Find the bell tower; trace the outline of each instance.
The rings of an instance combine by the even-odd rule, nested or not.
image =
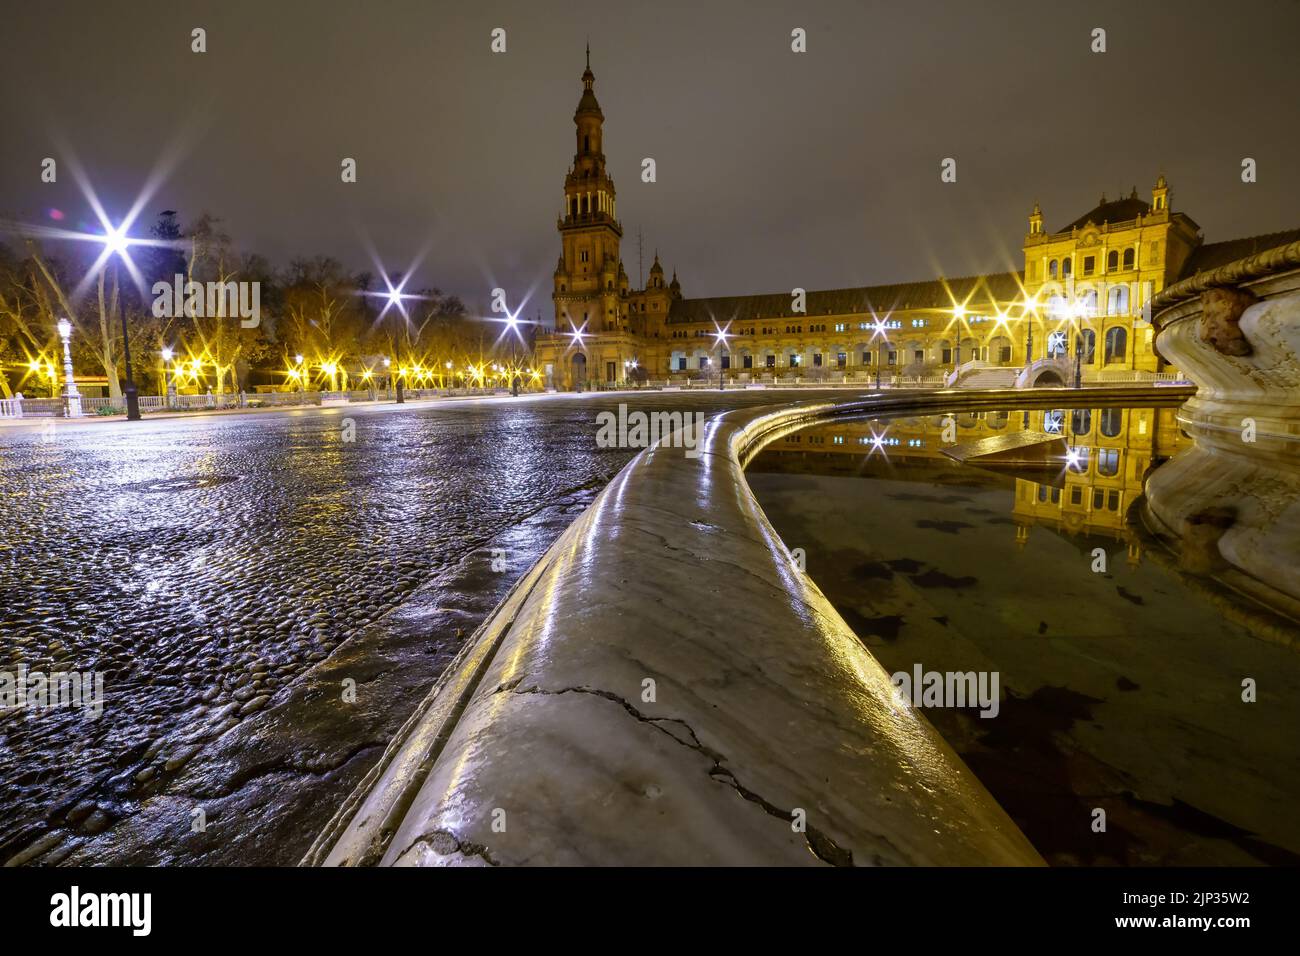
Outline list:
[[[561,256],[554,277],[555,331],[568,332],[571,326],[592,333],[617,330],[619,323],[619,251],[622,229],[616,218],[615,186],[607,172],[603,147],[603,114],[594,93],[594,75],[590,68],[590,50],[588,45],[586,68],[582,76],[583,91],[574,116],[577,151],[564,183],[564,208],[557,224],[562,244]]]

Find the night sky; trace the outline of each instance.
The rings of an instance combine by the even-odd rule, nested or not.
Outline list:
[[[0,218],[43,223],[51,206],[69,213],[63,225],[92,220],[65,164],[55,186],[40,183],[40,160],[72,146],[114,219],[126,211],[150,169],[172,150],[181,156],[134,231],[141,232],[162,208],[218,214],[238,243],[283,264],[296,254],[331,254],[357,269],[370,266],[362,236],[371,236],[387,269],[402,269],[423,245],[430,250],[418,277],[478,304],[498,283],[548,314],[563,178],[574,151],[572,120],[588,37],[624,234],[623,261],[636,282],[638,228],[644,235],[646,270],[657,247],[689,297],[848,286],[1017,267],[1030,204],[1039,199],[1051,231],[1135,185],[1144,200],[1161,169],[1172,183],[1174,208],[1192,215],[1212,241],[1300,226],[1297,51],[1300,4],[1291,2],[1177,3],[677,3],[442,3],[426,1],[133,2],[6,3],[0,40]],[[1239,164],[1247,155],[1259,161],[1259,183],[1242,185]],[[938,164],[949,155],[958,160],[958,183],[941,184]],[[190,29],[207,29],[208,53],[190,53]],[[808,30],[808,53],[790,53],[790,30]],[[1090,30],[1108,30],[1108,53],[1090,53]],[[358,159],[358,183],[340,182],[340,160]],[[507,53],[490,53],[490,30],[507,29]],[[657,160],[658,183],[640,182],[641,158]]]

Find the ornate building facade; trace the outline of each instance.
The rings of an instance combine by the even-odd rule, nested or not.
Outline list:
[[[614,184],[606,169],[602,123],[589,56],[576,114],[576,153],[564,184],[564,204],[558,223],[562,252],[554,274],[554,331],[542,331],[535,340],[537,365],[552,388],[616,387],[643,380],[727,379],[745,383],[786,379],[893,383],[915,381],[1008,386],[1149,378],[1164,370],[1144,307],[1162,288],[1188,275],[1299,237],[1300,231],[1206,244],[1196,222],[1173,208],[1169,183],[1159,175],[1146,202],[1136,191],[1114,201],[1105,199],[1058,231],[1045,231],[1043,210],[1035,202],[1023,242],[1023,271],[854,288],[693,299],[685,298],[675,272],[669,282],[656,254],[645,288],[632,288],[619,253],[622,236]]]

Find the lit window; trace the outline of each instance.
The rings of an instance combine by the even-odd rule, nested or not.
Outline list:
[[[1118,474],[1120,453],[1118,449],[1108,448],[1097,449],[1097,471],[1099,475],[1110,477]]]

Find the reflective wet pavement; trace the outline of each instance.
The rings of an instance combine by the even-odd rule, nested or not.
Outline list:
[[[1090,411],[1073,419],[1083,434],[1072,441],[1091,450],[1079,474],[1034,480],[958,464],[942,456],[942,421],[937,418],[814,426],[775,444],[752,462],[746,473],[762,507],[788,547],[804,549],[808,573],[887,671],[998,671],[1004,699],[997,717],[981,718],[977,708],[924,708],[924,712],[1051,864],[1294,864],[1300,861],[1300,831],[1292,809],[1300,795],[1295,729],[1300,723],[1300,659],[1246,602],[1237,603],[1180,570],[1130,519],[1144,482],[1183,442],[1168,410]],[[962,416],[960,442],[1023,428],[1022,415]],[[1257,703],[1241,699],[1246,678],[1258,685]],[[1095,810],[1106,811],[1106,832],[1094,830]],[[1035,412],[1028,427],[1043,430],[1043,412]],[[1095,548],[1105,553],[1106,568],[1098,568]]]
[[[0,671],[93,671],[105,675],[105,710],[95,720],[77,709],[0,709],[0,860],[84,862],[294,863],[477,623],[635,451],[596,448],[594,414],[624,401],[647,408],[703,410],[773,401],[771,394],[730,392],[633,396],[557,396],[402,408],[379,406],[59,427],[47,442],[38,431],[0,430]]]

